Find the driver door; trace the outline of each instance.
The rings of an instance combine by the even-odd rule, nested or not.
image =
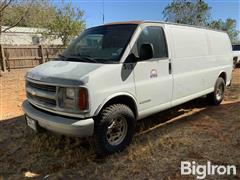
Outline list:
[[[134,68],[135,86],[137,98],[139,104],[140,117],[142,112],[145,116],[159,111],[170,107],[171,103],[173,83],[173,77],[171,71],[171,64],[170,60],[168,56],[168,52],[166,40],[164,30],[161,26],[148,26],[143,29],[138,38],[134,46],[134,49],[137,49],[138,57],[139,57],[140,46],[143,44],[151,44],[153,48],[153,58],[147,60],[141,61],[141,60],[137,62]]]

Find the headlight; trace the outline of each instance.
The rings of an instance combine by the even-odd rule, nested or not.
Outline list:
[[[78,88],[65,88],[61,87],[59,90],[58,96],[59,102],[58,100],[59,106],[59,107],[68,112],[82,112],[88,110],[89,106],[88,97],[88,93],[87,89],[82,87]]]
[[[65,88],[65,90],[63,96],[63,108],[67,110],[77,111],[76,110],[76,102],[75,93],[75,89],[73,88]]]
[[[65,90],[66,94],[65,93],[66,97],[66,98],[73,99],[75,98],[75,89],[71,88],[66,88],[66,92]]]

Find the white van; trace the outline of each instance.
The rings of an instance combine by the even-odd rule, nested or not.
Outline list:
[[[234,44],[233,46],[232,44],[233,56],[233,67],[236,68],[240,65],[240,44]]]
[[[43,129],[71,136],[84,137],[95,135],[97,153],[111,153],[122,150],[131,142],[135,129],[136,121],[150,115],[202,96],[206,95],[211,102],[216,105],[220,104],[223,99],[225,86],[230,85],[232,69],[232,49],[228,35],[223,32],[185,25],[160,22],[137,22],[125,22],[113,23],[87,29],[71,43],[58,60],[45,63],[34,68],[26,74],[26,87],[27,99],[23,104],[23,109],[26,115],[27,124],[36,131]]]

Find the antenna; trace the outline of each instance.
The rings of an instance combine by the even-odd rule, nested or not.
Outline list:
[[[103,11],[102,22],[104,25],[104,19],[105,21],[104,12],[105,14],[104,10],[105,12],[104,5],[104,0],[103,1],[103,7],[102,5]]]

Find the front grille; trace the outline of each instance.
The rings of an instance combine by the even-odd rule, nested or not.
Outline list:
[[[45,107],[49,107],[53,108],[57,106],[56,97],[56,86],[44,84],[40,84],[33,82],[27,81],[26,83],[27,97],[30,101],[38,105]]]
[[[30,88],[31,87],[42,90],[46,91],[55,92],[56,92],[56,86],[47,85],[43,84],[39,84],[28,81],[27,84]]]
[[[41,103],[43,105],[47,105],[56,106],[56,100],[43,97],[35,96],[34,96],[29,93],[27,93],[27,97],[31,100],[37,103]]]

